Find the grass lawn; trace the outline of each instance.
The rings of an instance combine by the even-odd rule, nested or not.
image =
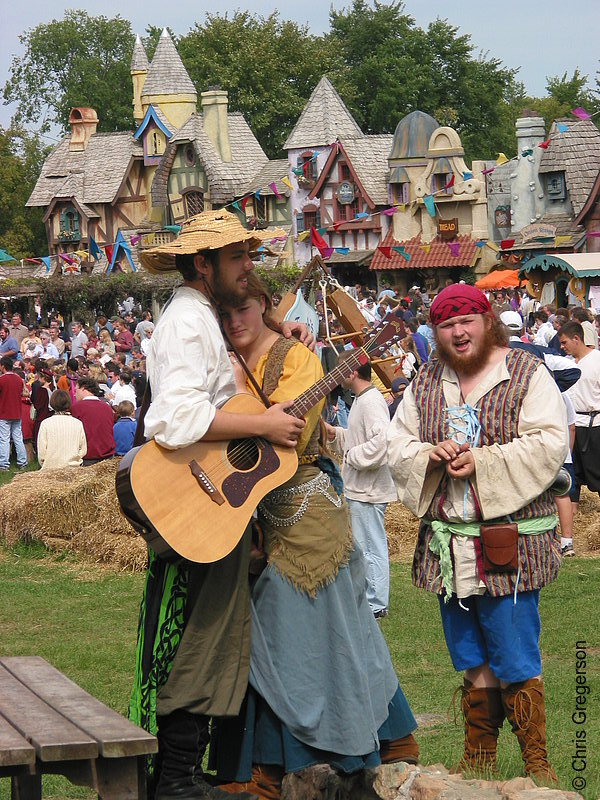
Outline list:
[[[143,579],[141,575],[121,574],[84,563],[74,557],[52,555],[39,546],[22,547],[12,550],[0,549],[0,652],[4,655],[37,654],[47,659],[90,693],[120,712],[125,714],[133,666],[138,609]],[[566,562],[556,582],[541,593],[540,611],[542,619],[541,641],[547,697],[549,751],[563,788],[571,789],[571,781],[580,773],[587,779],[586,799],[600,796],[600,719],[598,697],[600,682],[600,643],[594,600],[600,596],[600,560],[572,559]],[[408,564],[392,564],[391,616],[381,622],[401,683],[415,714],[433,715],[418,734],[423,764],[441,762],[450,767],[462,754],[462,720],[456,728],[446,715],[453,691],[460,682],[451,665],[443,641],[436,598],[411,587]],[[577,727],[572,720],[576,696],[576,642],[585,640],[587,649],[586,679],[592,691],[586,723]],[[517,743],[506,723],[499,746],[500,777],[520,775],[521,761]],[[44,797],[67,798],[92,796],[86,790],[75,788],[60,777],[44,777]],[[583,773],[574,772],[571,764],[576,729],[586,732],[587,768]],[[10,798],[10,781],[0,779],[0,800]]]

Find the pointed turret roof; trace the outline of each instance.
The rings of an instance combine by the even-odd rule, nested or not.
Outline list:
[[[307,148],[328,145],[341,136],[362,137],[363,133],[330,81],[324,76],[315,87],[296,124],[285,144],[285,149]]]
[[[130,72],[139,71],[148,71],[149,67],[148,58],[139,35],[137,35],[133,51],[130,67]]]
[[[165,27],[161,35],[145,80],[141,96],[181,94],[197,94],[195,87],[188,74],[168,32]]]

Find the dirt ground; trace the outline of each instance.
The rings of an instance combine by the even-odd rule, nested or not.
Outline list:
[[[385,521],[390,557],[391,561],[408,562],[412,561],[418,526],[418,519],[404,506],[399,502],[387,505]],[[600,500],[596,494],[589,492],[584,486],[581,493],[581,500],[578,513],[574,521],[574,531],[573,540],[575,552],[578,557],[600,557]]]

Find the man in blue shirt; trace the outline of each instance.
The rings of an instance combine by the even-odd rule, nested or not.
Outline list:
[[[8,327],[3,324],[0,328],[0,357],[5,356],[10,357],[14,361],[19,354],[19,347],[15,338],[11,336]]]

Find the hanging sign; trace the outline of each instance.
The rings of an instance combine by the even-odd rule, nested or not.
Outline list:
[[[520,231],[523,243],[533,240],[533,239],[544,238],[554,239],[556,232],[556,226],[544,223],[536,223],[526,226]]]
[[[451,219],[438,219],[438,233],[442,240],[453,240],[458,234],[458,218]]]

